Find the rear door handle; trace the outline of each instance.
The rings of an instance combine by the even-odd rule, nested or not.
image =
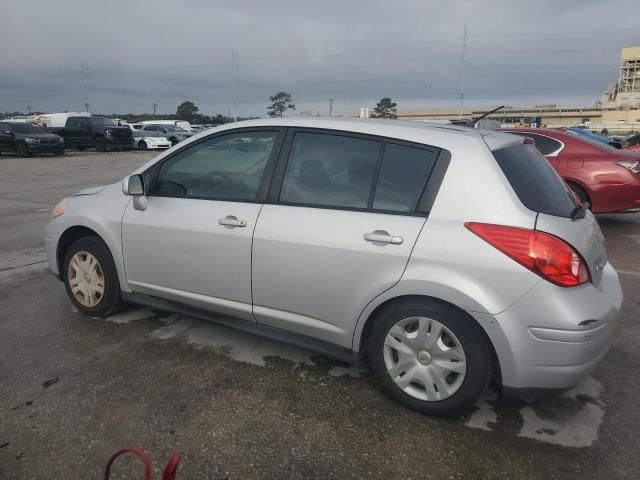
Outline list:
[[[366,233],[364,236],[364,240],[374,243],[385,244],[392,244],[399,245],[403,243],[403,238],[400,236],[391,236],[388,232],[381,230],[377,230],[370,233]]]
[[[245,220],[240,220],[236,217],[232,215],[228,215],[228,216],[219,219],[218,222],[221,225],[228,227],[246,227],[247,223]]]

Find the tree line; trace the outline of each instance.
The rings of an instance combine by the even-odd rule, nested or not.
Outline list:
[[[192,101],[185,101],[178,106],[175,114],[164,114],[156,115],[145,113],[137,114],[129,113],[125,114],[119,113],[114,113],[106,116],[114,118],[119,118],[131,123],[143,121],[150,121],[159,118],[175,120],[184,120],[194,124],[219,125],[232,122],[232,118],[219,114],[210,116],[201,114],[198,107]],[[291,94],[283,91],[280,91],[269,97],[271,103],[267,108],[267,114],[271,117],[283,117],[287,110],[296,110]],[[384,97],[378,102],[371,115],[372,118],[378,118],[397,119],[397,104],[388,97]],[[27,115],[22,112],[5,112],[0,114],[0,119]],[[245,120],[258,117],[238,117],[238,120]]]

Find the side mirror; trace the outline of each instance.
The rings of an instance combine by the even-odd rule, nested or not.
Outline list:
[[[137,175],[132,175],[128,178],[127,189],[127,194],[133,196],[140,196],[144,195],[144,181],[142,175],[136,174]]]

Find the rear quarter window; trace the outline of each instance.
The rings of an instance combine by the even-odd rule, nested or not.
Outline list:
[[[530,210],[550,215],[569,218],[577,205],[577,201],[567,185],[537,149],[530,145],[515,145],[499,149],[492,152],[498,164],[507,178],[521,202]]]

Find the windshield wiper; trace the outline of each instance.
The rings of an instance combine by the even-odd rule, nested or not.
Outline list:
[[[575,220],[584,218],[586,214],[586,212],[589,208],[591,204],[587,201],[584,202],[580,205],[576,207],[575,207],[571,214],[571,217],[572,221]]]

